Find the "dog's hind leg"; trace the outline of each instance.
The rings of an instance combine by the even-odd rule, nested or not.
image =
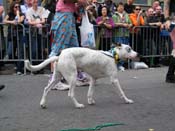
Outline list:
[[[61,75],[57,73],[54,72],[51,80],[48,85],[44,88],[44,91],[40,102],[40,106],[43,108],[46,108],[46,98],[49,91],[58,83],[59,79],[59,78]]]
[[[94,79],[90,76],[89,75],[90,80],[89,85],[90,83],[87,96],[88,102],[88,104],[92,105],[95,104],[95,100],[93,99],[94,89],[95,79]]]
[[[129,104],[133,103],[133,100],[127,98],[124,92],[121,87],[118,79],[113,77],[112,75],[111,79],[112,83],[114,86],[112,87],[114,87],[116,92],[118,93],[121,98],[125,100],[125,103]]]

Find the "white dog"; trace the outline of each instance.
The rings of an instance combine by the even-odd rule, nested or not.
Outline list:
[[[89,89],[87,95],[88,104],[95,104],[95,100],[93,98],[94,89],[93,87],[96,79],[104,77],[110,77],[111,81],[114,86],[115,90],[119,93],[120,97],[124,99],[125,103],[133,103],[133,100],[127,98],[121,87],[118,79],[117,78],[117,71],[116,64],[114,58],[104,54],[106,52],[89,49],[87,48],[76,47],[74,48],[68,48],[63,50],[59,56],[55,56],[47,59],[45,61],[38,65],[32,66],[28,60],[25,61],[25,65],[28,70],[33,71],[37,71],[43,68],[47,65],[52,62],[54,62],[54,68],[53,77],[50,83],[45,87],[42,98],[40,102],[40,106],[43,108],[47,107],[46,106],[46,97],[51,88],[55,86],[61,78],[63,76],[68,83],[70,87],[68,94],[77,108],[83,108],[84,106],[85,105],[79,103],[76,98],[74,92],[74,88],[76,87],[77,69],[80,69],[90,75],[90,80]],[[135,58],[137,56],[136,52],[132,50],[130,46],[121,44],[120,47],[115,47],[115,57],[119,57],[119,59]]]

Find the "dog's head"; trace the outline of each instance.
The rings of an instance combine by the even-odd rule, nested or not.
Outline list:
[[[138,53],[133,50],[129,45],[121,44],[115,44],[114,50],[118,56],[120,60],[121,59],[124,60],[129,59],[133,59],[137,57],[138,55]]]

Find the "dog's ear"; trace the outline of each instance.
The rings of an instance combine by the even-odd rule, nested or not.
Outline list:
[[[122,44],[118,42],[114,44],[116,45],[116,47],[120,49],[122,45]]]
[[[120,43],[116,44],[120,47],[123,45]]]
[[[115,42],[116,47],[121,47],[121,43],[117,42],[116,44]]]
[[[111,45],[111,48],[115,48],[116,46],[115,42],[114,44],[113,42]]]
[[[120,47],[121,45],[121,43],[117,42],[118,43],[113,43],[111,44],[111,48]]]

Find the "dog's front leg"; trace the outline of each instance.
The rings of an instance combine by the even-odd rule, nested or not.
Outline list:
[[[90,76],[89,75],[90,79],[90,81],[89,85],[90,83],[87,96],[88,102],[88,104],[92,105],[95,104],[95,100],[93,99],[94,89],[95,80]]]
[[[119,80],[113,77],[111,77],[111,80],[114,85],[113,87],[115,88],[116,92],[120,94],[118,95],[123,99],[125,100],[125,103],[130,104],[134,103],[133,100],[127,98],[125,94],[120,85]],[[116,90],[116,89],[117,89],[118,90]]]
[[[68,94],[69,98],[70,96],[76,108],[82,108],[86,107],[82,104],[81,104],[76,100],[74,91],[75,87],[76,79],[74,83],[75,84],[71,84],[70,87]]]

